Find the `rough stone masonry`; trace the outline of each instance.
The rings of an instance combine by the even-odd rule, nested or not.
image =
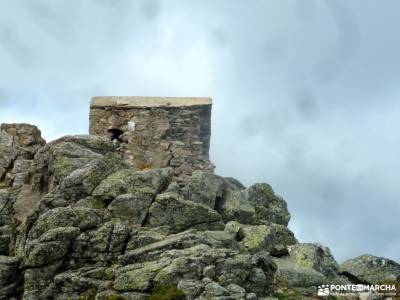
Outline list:
[[[213,170],[213,166],[208,159],[209,154],[211,127],[210,123],[212,102],[211,98],[142,97],[94,97],[91,102],[90,115],[90,134],[107,136],[112,140],[117,143],[125,158],[134,169],[141,170],[150,168],[173,167],[176,174],[191,174],[193,170]]]

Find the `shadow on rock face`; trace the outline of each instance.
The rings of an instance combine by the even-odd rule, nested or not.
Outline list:
[[[400,278],[400,266],[395,262],[382,258],[364,256],[347,261],[339,267],[328,248],[317,244],[299,243],[292,232],[287,227],[290,217],[285,200],[278,196],[267,183],[257,183],[247,188],[235,179],[221,177],[207,170],[193,170],[188,174],[177,174],[172,167],[137,170],[127,163],[116,144],[105,137],[89,135],[67,136],[47,144],[40,137],[40,132],[34,125],[2,125],[0,133],[0,251],[0,299],[18,298],[31,299],[123,299],[163,299],[161,294],[177,299],[263,299],[275,294],[279,297],[286,292],[306,299],[315,292],[314,286],[326,283],[348,284],[355,280],[372,283]],[[119,132],[113,132],[115,140],[120,137]]]

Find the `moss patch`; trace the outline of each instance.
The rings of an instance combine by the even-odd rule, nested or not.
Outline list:
[[[80,296],[76,299],[81,300],[94,300],[96,296],[97,292],[97,289],[95,288],[91,288],[79,295]]]
[[[149,297],[148,300],[182,300],[186,299],[186,295],[183,292],[183,291],[172,285],[162,285],[155,288]]]
[[[283,288],[277,291],[274,296],[280,300],[300,300],[304,299],[303,295],[302,294],[299,290],[295,289],[291,289]]]
[[[105,297],[101,299],[106,300],[126,300],[126,298],[122,296],[118,295],[108,295]]]

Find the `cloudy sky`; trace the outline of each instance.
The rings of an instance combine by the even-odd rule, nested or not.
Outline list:
[[[301,242],[317,242],[330,247],[338,262],[365,253],[389,257],[400,261],[400,185],[398,181],[400,177],[400,87],[400,20],[398,16],[400,1],[394,0],[301,0],[212,0],[208,1],[142,0],[87,0],[83,1],[57,0],[0,0],[0,122],[28,122],[38,125],[47,141],[68,134],[87,133],[89,98],[96,95],[208,96],[214,98],[211,156],[219,174],[236,177],[247,185],[260,181],[267,182],[287,200],[292,216],[290,227]]]

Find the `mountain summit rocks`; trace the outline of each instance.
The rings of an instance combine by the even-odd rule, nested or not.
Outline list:
[[[400,265],[391,260],[364,255],[345,262],[339,266],[327,248],[317,244],[299,242],[287,226],[290,218],[286,203],[267,183],[257,183],[247,188],[235,179],[218,176],[208,169],[195,169],[188,173],[177,173],[173,166],[137,169],[121,155],[118,144],[103,136],[88,135],[66,136],[46,144],[36,127],[28,124],[2,124],[0,135],[0,299],[95,299],[99,300],[124,299],[157,299],[158,295],[176,295],[167,299],[290,299],[316,299],[316,286],[324,284],[376,283],[400,280]]]

